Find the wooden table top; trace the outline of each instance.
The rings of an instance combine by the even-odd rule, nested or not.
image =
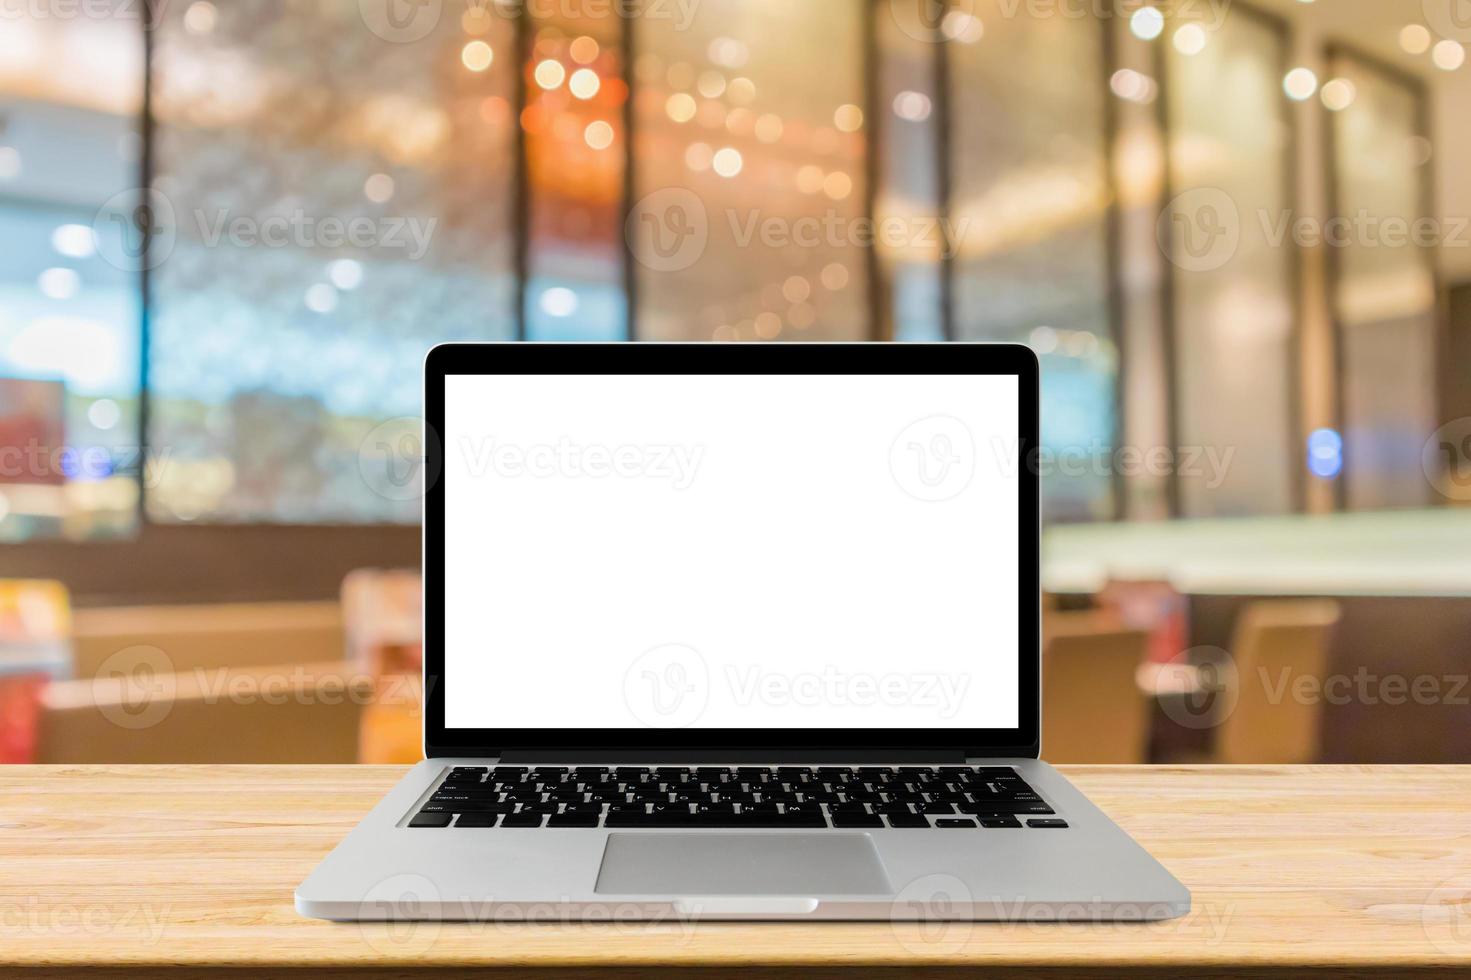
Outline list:
[[[1114,975],[1299,976],[1305,968],[1328,968],[1334,977],[1471,973],[1471,767],[1069,767],[1063,771],[1193,891],[1194,911],[1186,918],[1155,924],[625,923],[335,924],[301,918],[293,909],[293,889],[404,771],[393,767],[159,767],[0,767],[0,975],[75,977],[105,966],[109,975],[207,977],[224,968],[278,978],[287,967],[313,967],[315,976],[608,976],[614,966],[640,977],[656,966],[719,976],[1110,976]]]

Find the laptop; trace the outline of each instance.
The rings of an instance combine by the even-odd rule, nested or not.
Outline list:
[[[1189,911],[1189,891],[1040,756],[1038,361],[1025,347],[997,345],[540,345],[440,345],[426,357],[423,543],[425,755],[298,888],[295,907],[306,916],[340,920],[1018,919],[1166,919]]]

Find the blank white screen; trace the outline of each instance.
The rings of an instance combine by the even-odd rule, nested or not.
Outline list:
[[[445,706],[449,728],[1013,728],[1018,724],[1019,382],[1014,376],[450,376],[445,379]]]

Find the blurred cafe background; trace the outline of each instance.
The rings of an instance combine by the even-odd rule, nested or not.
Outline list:
[[[1058,762],[1471,762],[1471,65],[1470,0],[0,0],[0,758],[10,762],[407,761],[419,757],[418,423],[421,356],[444,340],[1025,342],[1043,363],[1045,756]]]

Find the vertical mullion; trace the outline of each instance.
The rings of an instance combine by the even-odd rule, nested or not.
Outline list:
[[[1126,396],[1127,368],[1124,303],[1122,214],[1118,183],[1114,165],[1114,150],[1119,134],[1119,109],[1111,91],[1111,77],[1117,66],[1118,56],[1114,18],[1102,16],[1099,20],[1102,75],[1100,92],[1103,98],[1103,152],[1102,163],[1108,200],[1105,216],[1105,256],[1107,287],[1106,299],[1109,330],[1116,351],[1113,390],[1114,421],[1113,430],[1113,446],[1115,450],[1126,440]],[[1125,519],[1128,484],[1121,467],[1112,465],[1113,521]]]
[[[883,0],[865,0],[861,16],[861,36],[860,69],[864,83],[864,109],[866,120],[864,129],[865,175],[864,216],[871,229],[877,229],[877,219],[879,187],[884,177],[884,170],[880,156],[883,139],[881,98],[883,89],[880,73],[881,50],[878,37],[878,19],[875,4]],[[895,334],[891,296],[879,253],[878,236],[874,233],[869,239],[865,254],[868,282],[869,318],[867,336],[873,342],[893,341]]]
[[[953,217],[952,121],[950,44],[937,26],[934,48],[934,75],[936,134],[936,178],[941,244],[940,311],[944,340],[953,341],[957,338],[954,310],[955,242],[951,238],[950,229],[954,227]],[[943,15],[936,23],[943,23]]]
[[[622,68],[627,94],[623,107],[622,118],[625,149],[622,198],[619,219],[618,232],[622,247],[620,253],[625,301],[625,340],[632,342],[638,339],[637,319],[638,313],[638,273],[627,231],[628,220],[633,209],[636,191],[635,152],[635,76],[633,68],[637,51],[636,26],[639,20],[638,16],[630,16],[622,22],[622,35],[620,39]]]
[[[1173,222],[1166,221],[1157,231],[1166,260],[1162,268],[1160,306],[1162,359],[1165,366],[1166,437],[1171,453],[1170,475],[1166,487],[1167,512],[1170,518],[1182,517],[1182,488],[1177,459],[1180,449],[1180,414],[1177,295],[1177,268],[1175,261]],[[1175,195],[1175,164],[1171,138],[1170,97],[1168,57],[1163,44],[1154,45],[1155,71],[1159,89],[1156,117],[1164,160],[1162,175],[1159,213],[1170,207]]]
[[[528,143],[523,116],[528,105],[527,67],[530,59],[533,35],[529,9],[523,4],[516,13],[514,24],[515,71],[513,85],[515,144],[513,250],[516,341],[526,341],[528,334],[527,311],[526,306],[530,265],[530,226],[531,218]]]
[[[139,295],[138,328],[139,332],[138,457],[138,480],[137,513],[140,527],[148,521],[147,504],[148,482],[146,470],[148,464],[152,407],[150,392],[150,363],[152,296],[151,254],[154,222],[151,217],[144,219],[140,253],[143,257],[138,279]],[[157,5],[165,0],[145,0],[141,24],[143,52],[143,86],[140,124],[142,147],[139,159],[138,180],[142,207],[150,207],[155,163],[154,152],[155,129],[152,100],[155,45],[153,32],[161,27],[155,16],[163,12]]]

